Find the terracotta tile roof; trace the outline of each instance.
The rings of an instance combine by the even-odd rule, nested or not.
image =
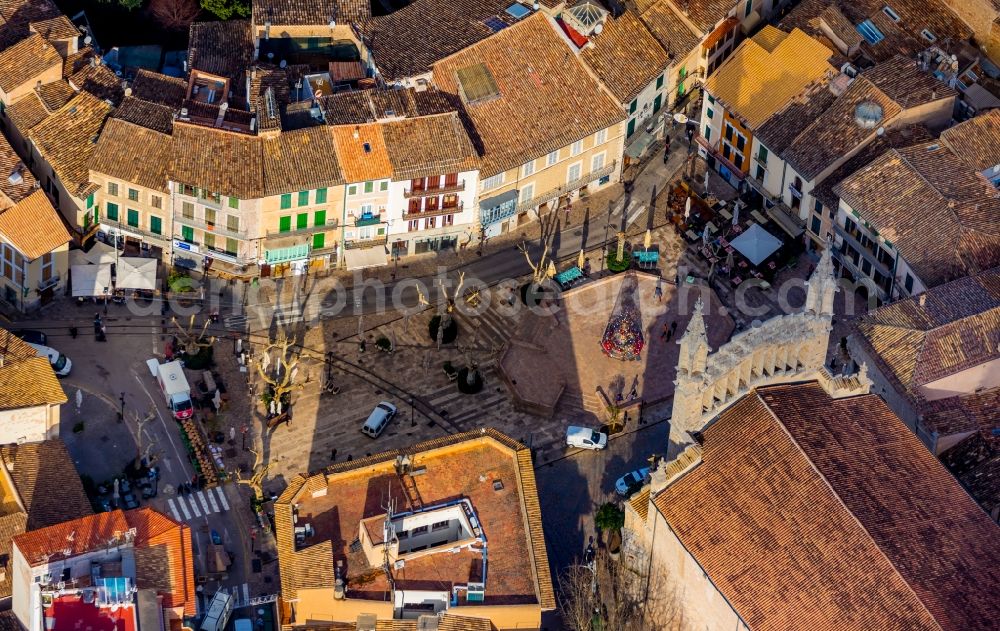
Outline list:
[[[833,192],[835,187],[846,178],[867,166],[889,149],[908,146],[933,140],[931,133],[921,124],[891,128],[863,147],[856,154],[846,161],[829,175],[821,180],[812,191],[812,195],[819,200],[828,208],[837,208],[839,201],[839,196]]]
[[[21,134],[25,135],[47,118],[50,114],[40,99],[36,91],[32,91],[13,104],[7,107],[5,113],[15,127]]]
[[[442,613],[437,620],[437,631],[491,631],[492,625],[489,618],[477,618],[457,615],[450,613]],[[357,631],[357,622],[308,622],[303,625],[286,625],[281,631]],[[375,631],[418,631],[418,619],[377,619]],[[2,626],[0,626],[0,631],[5,631]]]
[[[511,0],[417,0],[387,15],[373,17],[365,27],[365,38],[373,55],[378,72],[385,80],[392,81],[429,73],[436,63],[493,35],[496,31],[485,23],[496,19],[496,24],[510,26],[517,21],[504,11],[511,4]]]
[[[795,138],[782,155],[789,165],[807,181],[813,180],[836,162],[877,136],[874,128],[860,126],[856,119],[856,109],[862,105],[875,104],[881,108],[883,122],[893,121],[903,111],[899,104],[889,97],[863,76],[855,79],[845,92],[816,117]]]
[[[327,124],[332,125],[348,125],[370,123],[375,122],[376,118],[367,91],[350,91],[328,96],[324,96],[319,99],[320,106],[322,107]]]
[[[783,109],[773,115],[757,129],[754,135],[772,153],[781,156],[790,145],[803,135],[803,131],[807,128],[836,101],[837,97],[826,85],[817,85],[790,100]]]
[[[0,559],[7,578],[0,580],[0,598],[10,597],[12,590],[12,538],[29,530],[44,527],[58,523],[68,518],[76,518],[92,514],[92,509],[72,460],[62,441],[55,439],[37,443],[26,443],[22,445],[7,445],[0,448],[0,464],[8,471],[13,487],[11,491],[16,493],[20,503],[14,497],[3,497],[4,507],[0,520]]]
[[[4,136],[0,133],[0,211],[18,202],[34,192],[37,182],[36,178],[21,160]],[[21,176],[21,182],[17,184],[12,183],[9,178],[16,170]]]
[[[185,617],[197,614],[197,596],[195,588],[193,553],[190,528],[149,507],[124,512],[129,526],[136,529],[135,548],[136,584],[139,589],[151,588],[163,597],[162,605],[166,608],[183,607]]]
[[[948,631],[988,627],[1000,612],[1000,604],[990,596],[1000,582],[1000,551],[996,527],[879,397],[871,395],[832,400],[816,382],[758,389],[742,398],[703,431],[702,463],[666,488],[653,501],[676,535],[750,629],[944,629]]]
[[[341,172],[330,128],[323,126],[284,132],[272,138],[265,138],[262,142],[263,148],[264,190],[266,196],[311,189],[336,186],[344,183],[344,177]]]
[[[116,105],[120,102],[124,94],[123,82],[110,68],[102,64],[86,65],[77,72],[68,78],[69,83],[77,90],[87,92],[102,100],[107,100]]]
[[[1000,357],[1000,267],[975,276],[967,277],[932,288],[922,294],[886,305],[861,317],[853,323],[855,336],[869,351],[882,368],[881,372],[894,382],[898,391],[916,401],[919,387],[947,376]]]
[[[122,120],[144,128],[165,134],[171,134],[177,110],[168,106],[161,105],[131,96],[124,98],[119,106],[115,111],[112,118]]]
[[[77,93],[66,80],[58,80],[36,87],[35,91],[38,97],[49,113],[55,112],[72,99]]]
[[[849,206],[893,244],[925,284],[932,286],[1000,264],[1000,198],[994,188],[946,148],[935,142],[890,150],[867,167],[842,181],[834,190]],[[926,230],[928,220],[933,222],[935,231]]]
[[[688,53],[698,47],[701,39],[701,33],[695,33],[687,23],[676,12],[672,6],[672,0],[657,0],[644,7],[640,8],[640,17],[654,37],[658,40],[662,48],[671,55],[673,59],[684,59]]]
[[[630,103],[647,85],[665,72],[670,62],[666,52],[641,21],[632,12],[626,12],[617,18],[608,17],[599,36],[591,40],[592,44],[581,51],[580,56],[619,101],[624,104]]]
[[[931,401],[921,400],[919,404],[919,423],[929,434],[934,433],[945,436],[969,432],[991,432],[995,429],[1000,429],[1000,416],[997,412],[1000,408],[1000,388],[993,388],[970,394],[950,397]]]
[[[81,36],[81,32],[72,22],[69,18],[64,15],[58,15],[58,16],[43,20],[30,22],[29,27],[31,31],[39,34],[47,40],[61,40],[77,38]]]
[[[188,86],[185,80],[143,69],[139,69],[131,83],[131,96],[146,101],[175,109],[179,109],[186,95]]]
[[[0,88],[8,93],[25,83],[34,82],[36,78],[46,71],[62,64],[62,59],[54,47],[41,36],[37,34],[33,34],[0,52]]]
[[[2,446],[0,456],[8,469],[26,511],[28,529],[43,528],[63,521],[92,515],[92,508],[72,459],[63,441],[55,438],[41,442]]]
[[[262,132],[282,129],[282,114],[290,100],[289,74],[286,70],[269,64],[258,64],[251,69],[251,79],[249,96],[250,109],[257,114],[258,128]]]
[[[833,75],[835,71],[828,61],[832,53],[830,49],[796,28],[771,53],[751,39],[740,44],[735,51],[705,82],[705,90],[749,124],[751,129],[756,129],[810,84]],[[765,26],[765,30],[775,27]]]
[[[96,52],[89,46],[84,46],[75,53],[68,55],[63,62],[63,77],[68,78],[82,69],[88,64],[91,63],[91,59],[97,57]]]
[[[1000,109],[988,111],[942,132],[940,138],[943,143],[947,146],[962,160],[978,171],[984,171],[1000,164]]]
[[[0,51],[17,43],[28,37],[31,33],[30,26],[31,22],[40,22],[57,17],[62,13],[52,0],[4,0],[0,5]]]
[[[199,70],[232,79],[239,86],[246,71],[252,65],[254,46],[250,20],[227,20],[223,21],[193,22],[189,30],[188,61],[190,70]]]
[[[789,32],[784,31],[777,28],[763,28],[751,37],[753,41],[764,49],[769,53],[773,53],[776,48],[788,37]],[[715,43],[709,37],[703,44],[710,46]],[[727,22],[734,19],[735,16],[727,19]],[[716,30],[712,35],[722,32]],[[737,18],[735,22],[740,22]]]
[[[333,139],[336,150],[336,155],[341,167],[345,181],[349,183],[392,178],[392,165],[389,158],[381,126],[377,124],[365,124],[363,125],[353,125],[337,126],[332,128]]]
[[[474,170],[478,168],[478,156],[457,113],[440,115],[420,117],[382,123],[383,133],[389,158],[396,180],[404,180],[436,175]]]
[[[888,60],[863,71],[861,76],[865,78],[902,107],[908,109],[943,99],[957,96],[958,92],[921,69],[915,60],[900,56],[896,56]]]
[[[19,361],[7,361],[0,369],[1,380],[0,385],[0,409],[7,410],[46,405],[57,405],[67,402],[65,393],[46,359],[35,356]]]
[[[535,14],[483,41],[435,65],[434,80],[441,91],[456,98],[465,89],[460,84],[458,74],[479,67],[491,76],[496,85],[498,95],[463,104],[475,131],[470,133],[482,156],[482,171],[485,178],[520,165],[622,121],[625,117],[622,109],[589,74],[545,15]]]
[[[31,130],[29,137],[57,174],[70,193],[81,197],[90,186],[88,165],[93,153],[96,139],[107,117],[113,109],[110,105],[86,92],[81,92],[57,112],[50,116]]]
[[[130,527],[121,509],[108,512],[100,513],[33,530],[14,537],[13,541],[31,567],[50,561],[74,557],[104,547],[110,540],[123,537]]]
[[[12,610],[8,610],[0,612],[0,631],[23,631],[23,628]]]
[[[171,176],[175,181],[241,199],[253,199],[262,197],[264,193],[263,170],[263,161],[260,138],[243,134],[179,122],[174,124],[174,153],[170,168]]]
[[[0,211],[0,238],[18,250],[29,260],[34,260],[69,242],[70,236],[58,213],[52,205],[44,191],[39,189],[6,210]]]
[[[412,457],[414,467],[426,467],[430,474],[410,478],[417,488],[422,506],[428,507],[460,497],[470,500],[490,545],[490,562],[485,605],[498,605],[538,603],[544,611],[555,607],[530,451],[501,433],[485,429],[416,444],[404,452]],[[364,599],[381,599],[389,587],[380,569],[372,573],[363,554],[350,551],[350,544],[356,537],[362,520],[384,514],[383,498],[369,489],[387,489],[403,508],[407,503],[401,483],[394,471],[395,459],[405,453],[397,449],[352,462],[340,463],[308,478],[296,476],[275,503],[276,534],[283,597],[293,599],[301,587],[333,586],[333,566],[338,559],[345,562],[349,597]],[[423,585],[468,581],[472,553],[463,553],[470,558],[456,562],[461,555],[448,555],[449,560],[433,554],[407,561],[405,574],[397,575],[397,584]],[[297,504],[299,522],[310,522],[320,543],[295,551],[291,505]],[[495,491],[492,480],[501,480],[504,489]],[[325,488],[326,494],[312,493]]]
[[[132,123],[112,117],[107,122],[97,143],[90,165],[92,171],[137,184],[146,188],[166,192],[168,187],[168,170],[174,149],[172,140],[169,135],[141,127]]]
[[[1000,508],[1000,439],[988,432],[977,432],[940,455],[941,461],[987,513],[995,516]]]
[[[685,12],[688,18],[703,32],[710,32],[716,24],[726,18],[728,14],[733,8],[732,0],[684,0],[683,4],[678,4]]]
[[[33,348],[19,338],[15,336],[6,329],[0,327],[0,355],[4,358],[7,363],[14,361],[37,358],[37,353]]]
[[[341,24],[349,22],[360,23],[371,18],[371,4],[364,0],[259,0],[253,3],[252,15],[253,23],[260,26],[269,21],[273,27],[288,26],[324,26],[335,20]]]

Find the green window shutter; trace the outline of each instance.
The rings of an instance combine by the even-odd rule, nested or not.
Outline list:
[[[388,190],[388,181],[383,181],[381,182],[380,183],[379,190],[383,192]]]
[[[629,113],[631,114],[636,112],[637,108],[637,99],[634,99],[631,103],[629,107]]]
[[[280,208],[283,209],[287,209],[291,207],[291,203],[292,197],[290,193],[281,195],[281,199]]]
[[[714,113],[713,109],[709,107],[710,108],[706,108],[706,112],[707,118],[711,119],[712,118],[714,117]]]
[[[678,96],[683,96],[685,92],[685,87],[683,83],[684,82],[679,82],[677,88],[677,92]]]
[[[298,194],[298,206],[303,206],[308,205],[309,201],[309,191],[300,191]]]
[[[92,212],[86,212],[84,218],[84,226],[83,226],[85,231],[89,229],[92,223]]]
[[[231,238],[226,238],[226,252],[231,255],[238,255],[238,240]]]
[[[99,224],[100,220],[100,206],[96,205],[93,210],[94,210],[94,222]]]
[[[704,135],[705,140],[709,142],[711,135],[711,129],[710,127],[706,125]]]
[[[185,242],[192,243],[194,242],[194,232],[192,227],[186,226],[182,226],[181,230],[182,234],[182,238]]]
[[[766,163],[768,158],[768,152],[767,148],[762,145],[759,148],[758,157],[758,161]]]
[[[314,214],[314,226],[321,226],[325,225],[326,221],[326,210],[317,210]]]
[[[315,203],[320,204],[327,202],[327,188],[320,188],[316,190]]]
[[[656,84],[656,89],[658,90],[662,88],[664,81],[664,75],[661,74],[657,79]]]
[[[155,216],[150,216],[150,231],[155,234],[159,235],[162,234],[162,218]]]
[[[312,245],[313,249],[323,249],[325,242],[325,234],[323,233],[313,234]]]
[[[287,232],[291,230],[291,216],[289,215],[279,217],[279,232]]]
[[[118,221],[118,204],[108,202],[107,207],[107,218],[111,221]]]
[[[230,197],[228,203],[229,207],[233,209],[238,209],[239,207],[239,199],[234,197]]]
[[[372,181],[368,181],[364,183],[364,191],[365,193],[369,193],[373,192],[374,188],[374,182]]]
[[[86,202],[86,206],[88,209],[93,207],[94,203],[94,199],[95,197],[94,193],[92,193],[87,197]]]
[[[309,217],[308,213],[299,213],[296,217],[296,229],[303,229],[308,228],[308,221]]]
[[[139,211],[132,209],[127,209],[127,222],[129,226],[135,227],[139,227]]]
[[[355,185],[350,185],[348,188],[348,194],[349,196],[353,196],[357,194],[357,186]]]
[[[687,75],[687,71],[686,67],[682,67],[679,73],[679,77],[681,80],[685,79]]]

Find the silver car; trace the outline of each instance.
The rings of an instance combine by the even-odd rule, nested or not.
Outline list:
[[[397,409],[393,404],[383,401],[378,404],[367,419],[361,430],[363,433],[373,439],[378,437],[384,430],[389,421],[396,415]]]

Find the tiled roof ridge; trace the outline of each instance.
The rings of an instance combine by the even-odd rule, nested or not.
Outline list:
[[[531,453],[528,448],[516,450],[518,480],[525,530],[528,535],[530,545],[528,551],[532,559],[532,568],[539,604],[543,610],[553,610],[557,607],[552,584],[540,506]]]
[[[827,478],[820,470],[780,419],[765,397],[768,392],[780,392],[798,388],[805,388],[816,389],[826,393],[817,381],[803,383],[779,384],[754,388],[753,395],[767,411],[775,423],[799,452],[819,479],[842,509],[865,535],[909,592],[930,620],[934,621],[938,628],[942,629],[940,624],[917,593],[871,533],[849,507]],[[853,395],[848,399],[867,399],[873,401],[878,406],[888,407],[878,394],[871,393]],[[890,410],[891,415],[895,413]]]

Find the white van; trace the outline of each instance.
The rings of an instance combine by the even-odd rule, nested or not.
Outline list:
[[[606,447],[608,438],[606,434],[589,428],[574,426],[569,426],[567,430],[567,445],[584,449],[599,450]]]
[[[36,352],[38,356],[48,359],[56,375],[61,377],[69,375],[71,370],[72,364],[69,358],[50,347],[32,343],[28,343]]]
[[[378,404],[367,419],[361,430],[364,434],[374,439],[380,435],[390,420],[394,417],[397,412],[397,408],[391,403],[383,401]]]

